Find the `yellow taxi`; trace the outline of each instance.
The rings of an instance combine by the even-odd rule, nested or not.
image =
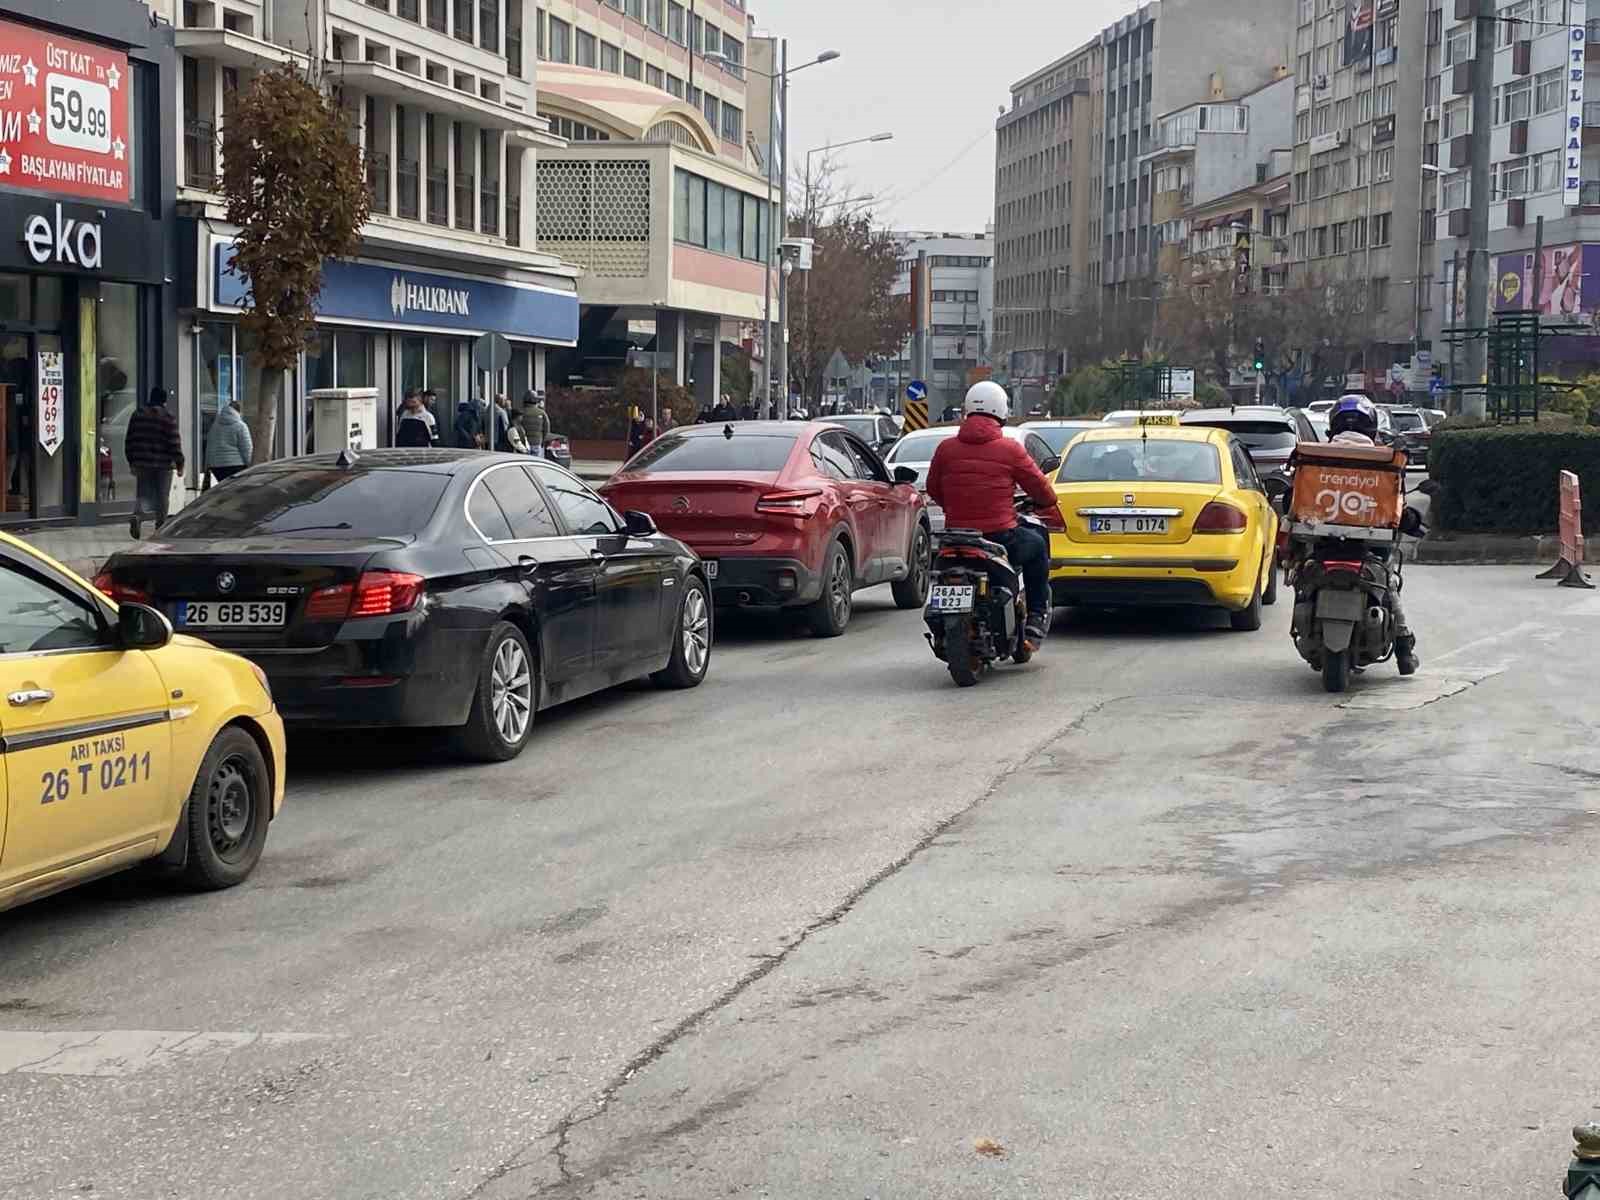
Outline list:
[[[1123,606],[1167,605],[1226,608],[1234,629],[1255,630],[1262,625],[1261,605],[1275,602],[1277,585],[1274,556],[1278,519],[1246,450],[1226,430],[1200,427],[1149,425],[1088,430],[1069,443],[1054,481],[1066,530],[1052,534],[1051,588],[1056,605]]]
[[[0,533],[0,803],[0,911],[139,862],[151,861],[196,889],[224,888],[245,880],[260,859],[271,821],[283,803],[285,766],[283,727],[262,671],[245,660],[174,632],[162,613],[140,604],[115,604],[84,580],[15,538]]]

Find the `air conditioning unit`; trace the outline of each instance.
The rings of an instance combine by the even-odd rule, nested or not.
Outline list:
[[[1424,106],[1423,117],[1424,123],[1440,121],[1441,115],[1441,110],[1438,104]]]
[[[1347,129],[1342,129],[1335,132],[1336,145],[1341,146],[1349,144],[1351,137],[1351,130]]]
[[[1324,91],[1328,89],[1330,85],[1330,77],[1324,74],[1316,76],[1314,82],[1314,88],[1318,91]]]

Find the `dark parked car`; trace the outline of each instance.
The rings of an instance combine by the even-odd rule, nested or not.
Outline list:
[[[1302,427],[1300,415],[1273,405],[1240,405],[1225,409],[1206,409],[1184,412],[1180,424],[1226,429],[1246,448],[1269,497],[1276,501],[1291,489],[1288,461],[1297,444],[1311,427],[1309,421]]]
[[[931,538],[927,515],[912,472],[893,474],[866,444],[846,430],[824,422],[740,422],[735,424],[692,426],[669,431],[639,453],[603,486],[603,494],[616,504],[650,513],[663,529],[692,546],[705,561],[718,605],[743,607],[802,607],[817,636],[838,636],[849,623],[855,590],[889,581],[898,607],[921,609],[928,591]]]
[[[684,544],[659,533],[648,515],[619,515],[576,477],[554,464],[515,455],[467,451],[394,449],[299,458],[257,466],[204,494],[165,525],[158,538],[113,555],[96,583],[115,598],[154,604],[176,627],[250,659],[265,670],[284,720],[330,726],[454,726],[462,750],[483,761],[511,759],[526,745],[536,711],[641,676],[671,687],[695,687],[706,675],[713,636],[706,568]]]
[[[1410,462],[1419,466],[1427,465],[1431,436],[1430,424],[1422,409],[1405,406],[1386,406],[1385,410],[1391,422],[1397,443],[1407,452]]]

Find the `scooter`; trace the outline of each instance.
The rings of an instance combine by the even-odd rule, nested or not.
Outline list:
[[[1010,564],[1005,547],[971,530],[945,529],[933,560],[929,591],[924,614],[928,630],[925,635],[936,657],[945,662],[953,681],[960,687],[973,687],[991,666],[1008,659],[1019,665],[1031,660],[1032,652],[1024,641],[1026,598],[1023,580]],[[1048,530],[1038,518],[1031,515],[1032,503],[1024,499],[1017,502],[1019,521],[1037,529],[1048,540]]]

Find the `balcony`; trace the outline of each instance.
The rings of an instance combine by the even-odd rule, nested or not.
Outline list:
[[[449,226],[449,180],[448,171],[443,168],[430,168],[427,173],[426,180],[427,206],[426,219],[429,223],[442,226]]]
[[[472,231],[474,227],[476,183],[475,176],[470,173],[458,171],[455,178],[455,192],[456,228],[465,231]]]
[[[420,217],[419,197],[420,169],[417,160],[398,159],[396,175],[396,215],[403,219],[416,220]]]
[[[217,130],[213,122],[193,118],[186,120],[184,127],[184,186],[207,191],[215,191],[218,183],[216,170],[217,152]]]
[[[368,151],[365,157],[365,171],[370,200],[371,213],[386,215],[390,214],[390,157],[382,152]]]
[[[487,184],[479,196],[479,232],[486,235],[499,235],[499,195],[498,185]],[[458,212],[460,203],[458,198]]]

